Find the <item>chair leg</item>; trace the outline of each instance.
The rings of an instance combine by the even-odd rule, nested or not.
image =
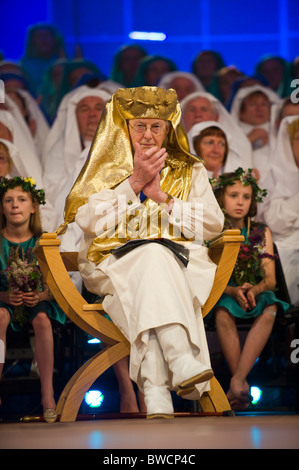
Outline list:
[[[110,367],[118,361],[129,354],[130,351],[127,343],[117,343],[101,351],[84,363],[72,377],[66,385],[62,392],[56,407],[61,422],[72,422],[76,420],[79,408],[86,393],[96,379]]]
[[[227,398],[222,388],[217,379],[214,376],[210,381],[211,390],[209,392],[205,392],[199,401],[203,412],[207,412],[228,413],[232,412],[231,407]]]

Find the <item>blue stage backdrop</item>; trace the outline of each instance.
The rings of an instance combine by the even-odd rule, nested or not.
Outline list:
[[[25,0],[0,0],[1,10],[1,50],[6,59],[18,60],[23,54],[27,26],[39,22],[49,22],[58,27],[64,37],[69,56],[73,57],[76,43],[81,45],[84,57],[92,61],[109,77],[114,53],[124,43],[136,42],[144,47],[149,54],[158,54],[172,59],[180,70],[190,71],[192,59],[203,49],[211,49],[221,53],[227,65],[234,64],[246,74],[252,74],[256,63],[265,54],[275,54],[291,61],[299,54],[299,0],[253,0],[249,1],[231,0],[152,0],[145,2],[134,0]],[[165,41],[133,41],[128,35],[133,31],[166,33]]]

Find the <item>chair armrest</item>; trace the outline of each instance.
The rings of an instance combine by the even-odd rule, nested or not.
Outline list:
[[[209,248],[213,248],[222,247],[224,243],[233,242],[240,242],[244,241],[244,237],[239,233],[241,233],[239,229],[228,229],[224,231],[221,234],[214,238],[210,240],[209,239],[208,246]]]
[[[240,245],[244,240],[244,236],[240,235],[240,230],[232,229],[223,232],[217,237],[216,237],[209,242],[209,255],[211,259],[217,266],[213,285],[209,296],[205,304],[202,308],[202,314],[204,318],[207,315],[222,295],[229,281],[235,265],[239,251]]]
[[[77,252],[59,252],[60,241],[57,237],[57,233],[45,233],[36,243],[35,250],[43,276],[49,288],[55,299],[67,316],[80,328],[92,336],[100,339],[104,344],[114,344],[117,342],[125,342],[127,341],[116,326],[102,315],[98,312],[104,313],[103,308],[101,304],[93,304],[89,307],[85,300],[75,286],[67,270],[77,270]]]

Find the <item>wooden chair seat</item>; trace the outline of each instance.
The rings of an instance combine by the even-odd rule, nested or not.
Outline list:
[[[75,421],[84,396],[96,379],[110,367],[123,358],[130,354],[130,344],[113,322],[104,317],[105,312],[101,304],[88,304],[75,286],[68,272],[78,271],[78,252],[59,252],[60,241],[55,233],[46,233],[37,241],[36,252],[42,273],[48,286],[57,302],[69,318],[80,328],[93,337],[98,338],[106,347],[92,357],[80,367],[66,385],[57,403],[57,411],[60,416],[60,421],[65,422]],[[212,290],[208,299],[202,310],[203,317],[208,314],[222,294],[228,282],[232,272],[238,255],[240,244],[244,239],[239,230],[227,230],[209,243],[209,254],[211,258],[217,265],[216,273]],[[211,382],[211,390],[203,395],[200,400],[200,406],[204,412],[215,412],[219,413],[231,410],[229,403],[224,392],[217,380],[214,376]]]

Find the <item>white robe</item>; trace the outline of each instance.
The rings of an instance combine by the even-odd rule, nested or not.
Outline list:
[[[26,161],[23,159],[21,157],[19,149],[11,142],[4,139],[0,139],[0,140],[8,149],[11,157],[13,161],[13,167],[9,175],[6,175],[7,178],[12,178],[16,176],[21,176],[25,177],[32,176],[28,169],[26,165]],[[40,205],[40,211],[42,226],[44,231],[51,231],[52,226],[51,222],[55,216],[55,212],[53,208],[47,200],[45,205]],[[40,188],[40,187],[37,182],[37,187]]]
[[[65,201],[83,166],[88,156],[90,145],[85,148],[76,161],[75,165],[72,169],[73,173],[70,172],[69,177],[57,197],[55,207],[56,213],[52,220],[52,231],[56,231],[59,226],[64,222],[64,213]],[[68,226],[67,232],[57,237],[61,240],[60,251],[64,252],[67,251],[79,251],[82,237],[82,232],[76,223],[73,223]],[[79,272],[70,272],[70,276],[74,284],[80,293],[82,290],[82,278]]]
[[[64,97],[58,109],[57,116],[51,128],[46,141],[43,153],[42,163],[43,167],[43,177],[45,189],[49,199],[54,207],[56,207],[58,194],[68,185],[70,190],[74,180],[74,169],[81,154],[82,150],[82,144],[76,117],[76,108],[78,103],[83,99],[89,96],[97,96],[106,102],[111,98],[107,91],[82,86],[71,92]],[[92,143],[88,141],[88,146]]]
[[[259,209],[257,219],[267,224],[272,232],[273,240],[277,247],[281,261],[288,289],[292,304],[299,306],[299,194],[299,169],[295,163],[290,142],[289,136],[287,132],[287,127],[293,120],[298,119],[298,116],[288,116],[283,119],[280,125],[275,151],[273,156],[271,169],[265,182],[268,192],[267,197]]]
[[[194,147],[194,143],[199,134],[205,129],[212,126],[217,127],[225,133],[229,148],[226,160],[219,173],[220,174],[227,172],[231,172],[237,170],[240,166],[244,169],[249,168],[243,164],[251,162],[244,160],[240,147],[241,146],[236,145],[236,141],[226,128],[225,125],[215,121],[206,121],[204,122],[198,123],[193,126],[188,133],[188,137],[190,148],[190,153],[197,155]],[[213,172],[208,172],[208,176],[211,177],[213,176]]]
[[[205,89],[201,82],[193,73],[177,71],[173,71],[165,74],[162,77],[159,81],[157,85],[157,86],[162,88],[165,89],[173,88],[171,84],[176,78],[184,78],[188,80],[192,83],[194,88],[194,92],[200,91],[205,93]]]
[[[252,157],[253,167],[258,169],[260,174],[259,185],[264,188],[265,183],[271,164],[276,141],[276,125],[275,114],[272,110],[273,106],[277,107],[281,101],[278,95],[270,89],[261,85],[254,85],[242,88],[236,93],[236,94],[231,107],[231,115],[246,136],[255,128],[262,128],[268,132],[269,140],[266,145],[256,148],[253,145],[252,152]],[[242,103],[247,96],[256,91],[260,91],[268,97],[270,104],[270,121],[260,125],[251,125],[240,120],[240,110]]]
[[[11,131],[13,138],[12,145],[10,146],[6,144],[9,148],[14,164],[14,168],[10,176],[12,177],[18,175],[25,177],[32,177],[35,179],[37,188],[44,188],[43,182],[41,166],[39,158],[35,150],[33,141],[21,113],[18,122],[9,110],[0,110],[0,121]],[[40,209],[43,231],[52,231],[53,219],[55,221],[56,213],[46,193],[46,204],[40,206]],[[19,112],[18,108],[16,108],[15,112]],[[21,125],[23,119],[23,128]],[[3,143],[7,143],[5,139]]]
[[[245,135],[247,135],[256,128],[263,129],[267,132],[269,136],[269,140],[267,144],[263,145],[258,145],[254,148],[252,152],[253,168],[256,168],[259,172],[259,179],[258,184],[263,188],[267,189],[264,185],[271,167],[271,161],[275,146],[276,135],[271,134],[271,129],[270,122],[260,125],[254,126],[241,122],[239,124]]]
[[[0,110],[0,120],[10,131],[12,135],[12,143],[15,145],[19,152],[25,172],[22,176],[32,176],[36,181],[37,187],[43,187],[42,171],[39,157],[36,151],[34,142],[30,133],[28,127],[17,106],[15,104],[14,112],[20,116],[17,120],[9,110]],[[6,97],[7,101],[10,97]]]
[[[7,95],[5,99],[7,108],[11,113],[19,125],[23,130],[30,142],[32,141],[34,145],[35,152],[41,160],[43,146],[44,146],[50,127],[46,120],[46,119],[35,99],[34,99],[27,90],[18,89],[17,92],[24,100],[30,118],[34,120],[36,124],[36,129],[35,134],[33,137],[27,123],[24,118],[24,117],[15,101],[8,95]]]
[[[111,254],[97,265],[87,259],[87,251],[94,237],[100,235],[99,230],[104,222],[113,227],[114,213],[125,215],[143,206],[131,188],[127,179],[114,190],[103,190],[91,196],[87,204],[78,209],[76,221],[85,234],[79,255],[79,266],[82,277],[87,289],[101,296],[105,295],[103,307],[131,344],[130,363],[130,377],[138,383],[140,365],[146,352],[150,329],[172,323],[180,323],[186,328],[195,353],[200,361],[210,367],[210,361],[201,311],[201,307],[206,301],[212,288],[216,267],[209,257],[207,248],[203,245],[203,241],[218,235],[223,227],[223,215],[217,203],[208,180],[206,171],[201,163],[194,163],[191,188],[187,202],[175,198],[172,213],[168,214],[167,210],[162,210],[162,218],[176,226],[182,225],[182,232],[194,236],[194,241],[188,244],[190,259],[186,268],[167,247],[152,243],[138,247],[119,259]],[[199,394],[209,389],[209,381],[196,387]],[[198,209],[197,204],[202,204],[202,214]],[[106,210],[110,202],[111,210]],[[166,231],[162,236],[167,237]]]
[[[28,91],[19,89],[18,91],[23,97],[26,103],[27,108],[29,112],[30,117],[35,120],[36,124],[36,131],[33,139],[35,144],[38,155],[42,158],[43,149],[49,132],[50,131],[50,127],[41,109],[34,98],[30,94]]]

